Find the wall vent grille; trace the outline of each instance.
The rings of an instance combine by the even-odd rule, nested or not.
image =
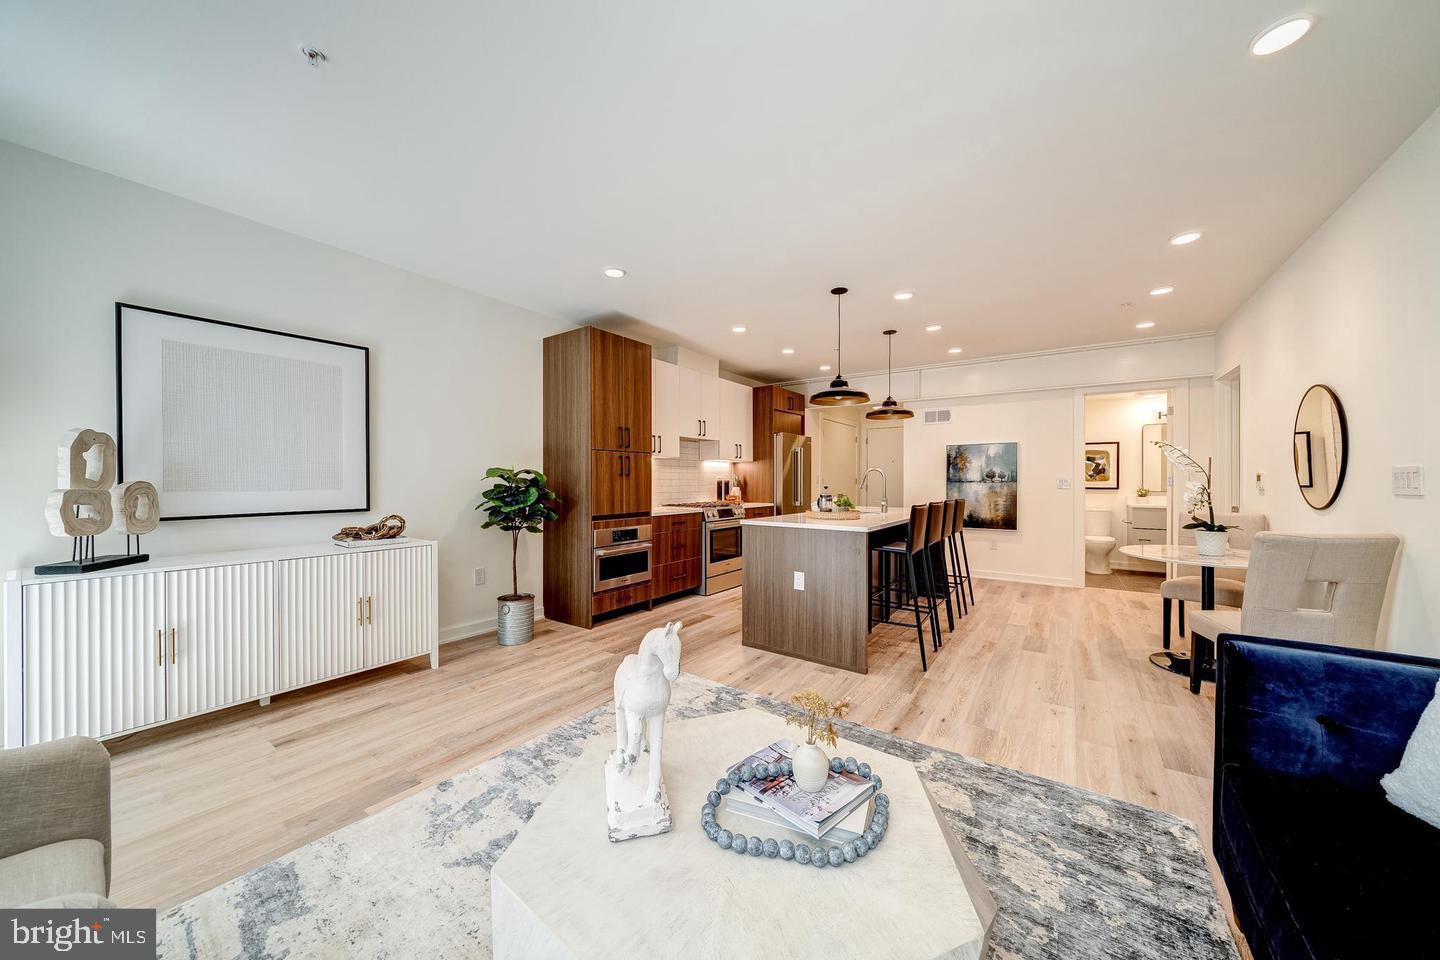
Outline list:
[[[951,409],[932,409],[924,411],[924,423],[928,425],[937,424],[945,424],[951,422]]]

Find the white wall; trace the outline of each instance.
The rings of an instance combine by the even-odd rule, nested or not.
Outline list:
[[[1440,115],[1434,115],[1224,324],[1217,339],[1217,371],[1241,367],[1242,451],[1241,503],[1245,511],[1266,513],[1273,529],[1310,532],[1393,532],[1403,538],[1402,553],[1382,634],[1382,644],[1398,650],[1440,657],[1440,451],[1436,379],[1440,353]],[[1313,511],[1303,500],[1293,478],[1292,437],[1294,414],[1305,388],[1316,382],[1330,384],[1346,410],[1350,439],[1347,479],[1336,503],[1324,512]],[[1391,465],[1429,465],[1429,495],[1418,500],[1391,496]],[[1263,493],[1254,482],[1257,471],[1265,475]]]
[[[55,443],[68,427],[115,428],[114,302],[119,300],[370,346],[372,514],[166,522],[143,542],[149,553],[163,555],[323,540],[340,527],[397,512],[408,519],[410,534],[440,541],[440,622],[445,639],[493,626],[496,595],[508,591],[509,536],[481,529],[474,507],[485,467],[492,465],[539,465],[541,458],[541,339],[566,324],[89,169],[0,141],[0,410],[0,571],[70,556],[70,543],[48,535],[41,510],[55,482]],[[539,591],[541,544],[536,536],[522,542],[522,587]],[[96,543],[98,552],[123,551],[123,537],[109,532]],[[472,585],[475,566],[488,569],[488,585]]]

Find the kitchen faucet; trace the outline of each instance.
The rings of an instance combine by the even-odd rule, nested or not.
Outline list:
[[[882,483],[882,492],[880,502],[880,510],[882,514],[888,510],[887,483],[884,471],[878,468],[869,468],[862,477],[858,487],[858,492],[862,493],[865,489],[868,478],[871,473],[879,473]]]

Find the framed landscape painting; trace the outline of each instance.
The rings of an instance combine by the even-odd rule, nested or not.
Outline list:
[[[968,528],[1018,530],[1018,443],[1006,443],[946,445],[946,497],[965,499],[964,526]]]
[[[162,520],[364,511],[369,507],[368,348],[117,302],[116,309],[118,454],[121,479],[149,479],[159,491]]]
[[[1094,442],[1085,444],[1083,464],[1085,488],[1091,490],[1119,490],[1119,442]]]

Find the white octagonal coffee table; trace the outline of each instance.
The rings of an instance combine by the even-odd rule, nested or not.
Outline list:
[[[780,718],[754,709],[666,723],[664,743],[664,770],[675,828],[668,834],[613,843],[607,839],[603,764],[614,735],[594,738],[491,870],[493,953],[497,960],[565,958],[740,957],[832,958],[847,956],[902,958],[982,958],[996,906],[911,763],[843,740],[832,755],[851,756],[871,764],[891,799],[890,825],[881,846],[853,864],[820,868],[722,850],[699,829],[700,806],[728,766],[761,747],[791,735]],[[721,806],[721,824],[739,832],[812,843],[809,838],[729,813]]]

